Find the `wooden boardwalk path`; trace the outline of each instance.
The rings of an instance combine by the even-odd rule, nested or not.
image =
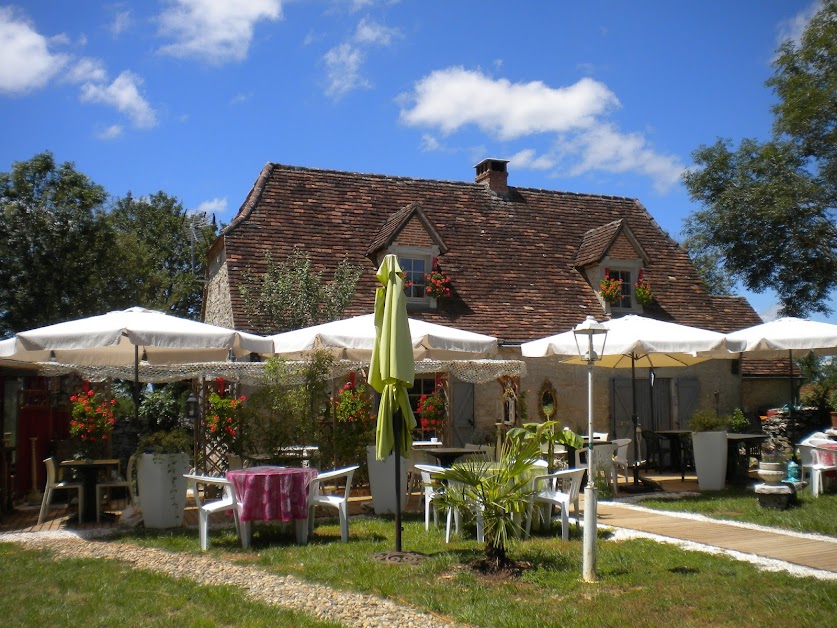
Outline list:
[[[815,539],[807,536],[775,531],[758,530],[718,521],[703,521],[657,511],[653,512],[614,502],[599,502],[597,511],[599,524],[613,527],[624,528],[707,545],[782,561],[801,566],[837,573],[837,539]]]

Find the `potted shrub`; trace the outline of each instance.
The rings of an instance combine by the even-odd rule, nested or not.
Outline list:
[[[137,452],[138,468],[137,480],[144,525],[148,528],[166,528],[179,527],[182,523],[186,499],[187,483],[184,475],[190,471],[190,454],[193,448],[193,438],[185,429],[174,429],[154,432],[145,436],[140,439]]]
[[[722,490],[725,485],[728,449],[727,444],[727,418],[718,416],[710,411],[702,411],[694,414],[690,421],[690,426],[692,430],[693,452],[700,490]]]

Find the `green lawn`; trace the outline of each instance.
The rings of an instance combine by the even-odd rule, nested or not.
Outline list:
[[[339,624],[320,622],[304,615],[249,601],[237,588],[222,586],[201,586],[188,580],[181,580],[150,572],[134,570],[119,562],[93,559],[76,559],[52,560],[48,551],[34,551],[17,544],[0,543],[0,580],[2,587],[0,598],[0,624],[7,626],[127,626],[193,627],[224,626],[273,627],[277,626],[332,627]]]
[[[739,521],[796,531],[815,533],[837,537],[837,494],[828,494],[812,497],[809,490],[803,490],[798,497],[800,506],[783,510],[762,509],[753,491],[729,488],[719,492],[704,492],[698,495],[664,499],[650,498],[637,502],[640,506],[667,511],[682,511],[696,513],[715,518]]]
[[[269,526],[257,526],[252,550],[243,551],[231,530],[212,530],[212,552],[223,559],[258,565],[278,574],[291,574],[338,588],[381,595],[477,626],[599,626],[603,625],[692,626],[773,623],[779,618],[792,619],[796,626],[830,625],[837,614],[837,582],[759,571],[755,566],[724,557],[689,551],[647,540],[607,541],[603,532],[598,545],[598,584],[581,583],[581,535],[574,528],[567,543],[546,534],[515,545],[513,558],[532,564],[519,577],[497,578],[475,573],[466,563],[481,555],[481,546],[473,540],[458,540],[445,546],[443,529],[426,531],[416,517],[408,516],[404,524],[403,549],[428,555],[419,566],[391,565],[374,560],[375,553],[393,549],[394,525],[390,518],[353,518],[350,529],[351,542],[340,543],[337,522],[318,526],[314,537],[307,547],[294,545],[292,532]],[[124,541],[166,548],[178,552],[198,552],[197,531],[182,530],[172,533],[136,532],[124,537]]]

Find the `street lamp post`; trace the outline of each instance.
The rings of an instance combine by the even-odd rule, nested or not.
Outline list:
[[[607,328],[602,324],[596,321],[594,317],[588,316],[584,321],[573,329],[580,358],[587,362],[588,368],[588,451],[587,455],[588,467],[588,478],[584,493],[583,561],[583,579],[587,582],[593,582],[597,581],[596,570],[597,500],[594,479],[593,446],[593,370],[594,362],[600,359],[603,352],[607,334]],[[601,345],[594,347],[594,339],[601,338]]]

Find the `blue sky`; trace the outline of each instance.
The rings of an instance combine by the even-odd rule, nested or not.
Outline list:
[[[774,96],[763,84],[772,74],[771,61],[781,40],[798,37],[818,4],[811,0],[596,1],[462,2],[395,0],[148,0],[144,2],[26,2],[7,4],[0,2],[0,172],[47,149],[61,162],[69,161],[115,197],[165,192],[180,199],[186,208],[214,212],[222,223],[231,220],[266,162],[431,179],[473,181],[473,165],[486,156],[509,159],[509,185],[638,198],[668,233],[679,240],[683,218],[696,209],[679,181],[694,149],[720,138],[768,137]],[[775,296],[745,294],[764,318],[773,317]]]

